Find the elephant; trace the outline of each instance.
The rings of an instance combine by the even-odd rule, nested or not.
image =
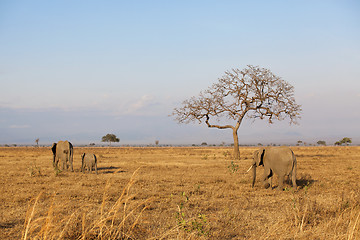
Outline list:
[[[62,163],[62,170],[67,169],[70,167],[71,171],[73,171],[73,146],[70,142],[66,141],[60,141],[57,143],[53,143],[52,148],[51,147],[53,154],[53,166],[54,168],[58,168],[58,164],[60,160]]]
[[[261,148],[255,151],[252,165],[248,171],[252,168],[253,172],[252,187],[254,187],[256,176],[256,167],[263,165],[264,167],[264,172],[262,180],[265,188],[273,187],[271,185],[272,182],[270,180],[274,173],[278,175],[278,189],[283,191],[283,184],[285,176],[291,177],[293,187],[296,191],[297,186],[296,181],[297,162],[296,158],[293,152],[290,148],[285,146],[279,147],[269,147]]]
[[[81,155],[82,161],[81,171],[84,172],[86,167],[89,170],[87,171],[91,173],[93,168],[95,169],[95,173],[98,174],[97,169],[97,158],[95,154],[84,153]]]

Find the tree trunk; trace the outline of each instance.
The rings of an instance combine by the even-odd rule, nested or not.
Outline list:
[[[235,126],[227,125],[222,126],[218,125],[213,125],[209,123],[209,116],[206,115],[207,118],[205,122],[206,122],[207,126],[210,128],[227,129],[231,128],[233,130],[234,148],[234,156],[233,154],[234,159],[240,160],[240,156],[239,145],[238,136],[237,132],[239,128],[243,118],[243,116],[240,117]]]
[[[239,144],[237,130],[235,127],[233,130],[234,146],[234,159],[240,160],[240,157]]]

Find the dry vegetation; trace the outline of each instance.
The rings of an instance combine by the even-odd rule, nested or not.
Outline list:
[[[233,162],[229,156],[232,149],[226,148],[74,148],[74,164],[75,172],[59,172],[52,168],[52,154],[50,148],[0,148],[0,239],[360,239],[360,147],[292,147],[298,159],[298,191],[294,192],[289,185],[284,192],[262,188],[258,180],[254,189],[250,187],[251,175],[244,173],[250,165],[253,148],[240,148],[241,160]],[[80,173],[81,152],[95,152],[98,157],[99,175]],[[259,176],[263,169],[258,169]]]

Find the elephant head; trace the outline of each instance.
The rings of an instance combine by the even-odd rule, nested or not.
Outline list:
[[[263,159],[265,151],[265,149],[263,148],[260,149],[255,151],[253,155],[253,159],[252,166],[250,169],[252,168],[253,172],[252,188],[253,187],[254,187],[256,176],[256,167],[264,165]]]

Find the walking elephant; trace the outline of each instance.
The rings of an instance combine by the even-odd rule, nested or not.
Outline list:
[[[89,170],[91,174],[93,167],[97,175],[97,159],[95,154],[84,153],[81,155],[82,161],[81,171],[84,172],[87,167],[89,173]]]
[[[285,146],[279,147],[266,147],[255,151],[252,166],[249,170],[252,168],[253,170],[253,174],[252,187],[254,187],[256,176],[256,166],[264,166],[264,173],[262,179],[265,188],[271,187],[271,178],[275,172],[278,176],[278,189],[283,191],[283,184],[285,176],[291,177],[293,188],[297,189],[296,179],[297,163],[296,158],[293,152],[290,148]]]
[[[53,166],[54,168],[58,168],[59,160],[62,164],[62,170],[67,169],[70,167],[71,171],[73,171],[73,146],[70,142],[66,141],[60,141],[57,143],[53,143],[52,147],[53,157]]]

